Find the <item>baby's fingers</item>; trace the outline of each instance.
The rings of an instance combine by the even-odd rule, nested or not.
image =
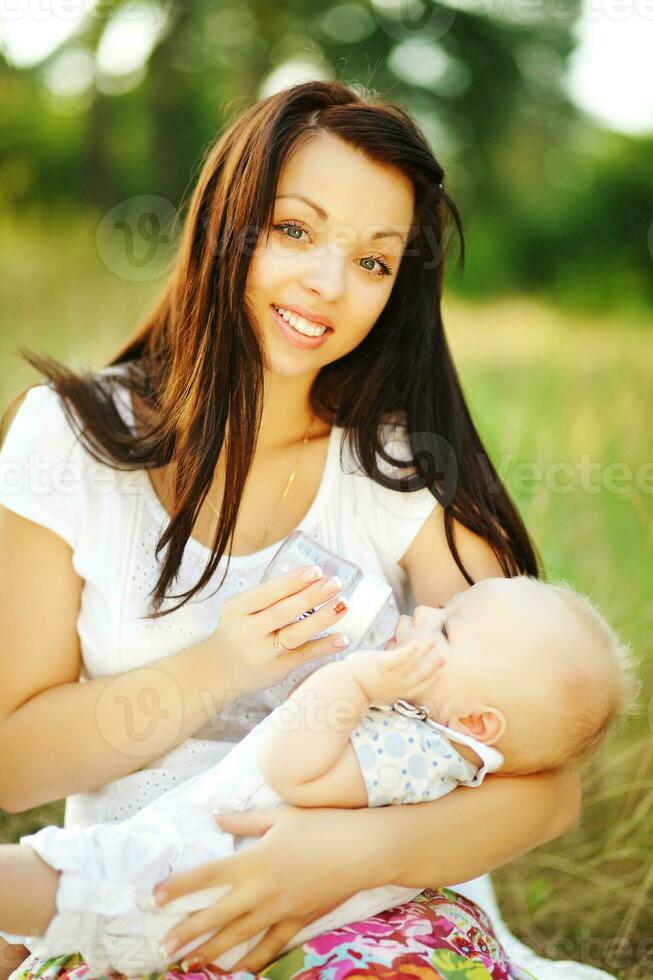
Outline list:
[[[420,684],[424,682],[431,682],[437,675],[439,671],[446,661],[444,657],[438,656],[431,652],[427,658],[417,664],[412,676],[415,683]]]
[[[411,641],[391,651],[387,660],[387,665],[403,674],[413,670],[415,665],[423,655],[426,650],[430,650],[433,646],[433,641],[427,640],[425,641]]]

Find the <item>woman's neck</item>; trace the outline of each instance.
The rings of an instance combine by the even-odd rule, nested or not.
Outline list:
[[[292,444],[301,442],[311,421],[311,413],[309,405],[310,390],[317,373],[306,374],[290,378],[272,374],[265,372],[265,379],[263,407],[256,451],[268,452]],[[316,418],[311,425],[309,434],[312,439],[329,431],[329,425]]]

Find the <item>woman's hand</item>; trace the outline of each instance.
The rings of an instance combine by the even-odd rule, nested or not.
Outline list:
[[[305,566],[228,597],[221,606],[218,626],[212,636],[221,667],[226,673],[226,687],[239,695],[268,688],[282,681],[298,665],[334,653],[348,644],[338,645],[339,633],[313,640],[317,635],[335,624],[347,610],[346,602],[336,598],[341,589],[341,580],[325,578],[318,566]],[[273,646],[273,632],[279,629],[279,641],[293,653],[279,655]],[[313,614],[297,622],[298,617],[308,611]]]
[[[254,836],[263,835],[261,839],[228,858],[207,863],[173,876],[158,884],[154,894],[164,892],[166,897],[157,907],[179,896],[213,886],[228,884],[232,887],[228,894],[207,908],[189,916],[169,933],[164,942],[177,939],[177,950],[206,932],[217,930],[217,935],[189,953],[188,963],[211,962],[228,950],[267,929],[256,947],[231,968],[255,972],[267,965],[302,928],[362,889],[376,886],[384,882],[383,856],[384,842],[380,840],[377,847],[370,847],[369,834],[365,835],[354,826],[356,812],[327,808],[304,809],[283,804],[271,810],[220,814],[220,829],[239,835]]]

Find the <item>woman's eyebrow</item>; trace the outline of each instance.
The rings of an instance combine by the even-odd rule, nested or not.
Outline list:
[[[278,195],[276,199],[291,198],[301,200],[313,209],[323,221],[328,220],[328,214],[323,208],[302,194],[288,193],[282,195]],[[403,245],[405,243],[405,239],[403,234],[398,230],[391,228],[382,228],[370,236],[371,241],[393,237],[399,238]]]

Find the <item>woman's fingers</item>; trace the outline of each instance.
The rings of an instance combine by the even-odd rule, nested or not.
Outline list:
[[[223,604],[223,608],[228,603],[231,610],[243,614],[255,614],[300,592],[312,589],[312,584],[324,577],[319,566],[310,566],[306,565],[292,570],[284,575],[276,576],[242,592],[232,595]]]
[[[231,968],[233,972],[240,970],[255,973],[265,968],[280,954],[283,949],[304,927],[332,911],[341,903],[335,902],[316,909],[313,913],[308,916],[290,918],[275,924],[267,931],[258,944],[249,951],[246,955]]]
[[[154,905],[158,909],[179,896],[221,884],[229,884],[230,856],[214,861],[210,861],[174,875],[158,883],[153,890]]]
[[[224,924],[228,922],[230,930],[233,922],[238,920],[245,915],[252,904],[252,897],[242,888],[238,893],[232,893],[220,900],[193,914],[188,916],[171,930],[163,939],[161,945],[167,956],[171,956],[205,933],[214,933],[223,929]],[[197,959],[205,945],[195,948],[188,955],[188,959]]]
[[[200,958],[205,963],[212,962],[234,947],[247,940],[257,936],[265,930],[274,914],[269,908],[263,909],[259,908],[242,915],[232,921],[214,936],[192,951],[188,958],[196,964]]]
[[[269,965],[272,961],[278,957],[283,949],[299,932],[306,923],[304,919],[297,918],[283,921],[275,924],[268,929],[258,944],[249,951],[244,957],[231,967],[231,972],[246,971],[255,974]]]
[[[214,816],[221,829],[234,835],[241,836],[260,836],[272,827],[279,815],[278,807],[271,810],[249,811],[214,811]]]
[[[339,610],[343,613],[347,605],[339,595],[342,589],[342,582],[336,578],[323,578],[302,591],[277,602],[268,608],[257,614],[256,619],[262,624],[264,629],[270,633],[277,629],[283,632],[282,641],[288,648],[294,648],[319,633],[334,621],[337,614],[329,613],[340,603]],[[305,617],[298,622],[294,622],[301,616]]]
[[[280,640],[287,648],[295,650],[310,641],[325,630],[334,627],[343,618],[349,607],[346,600],[340,596],[337,596],[326,605],[297,622],[291,623],[280,629],[279,636]]]

